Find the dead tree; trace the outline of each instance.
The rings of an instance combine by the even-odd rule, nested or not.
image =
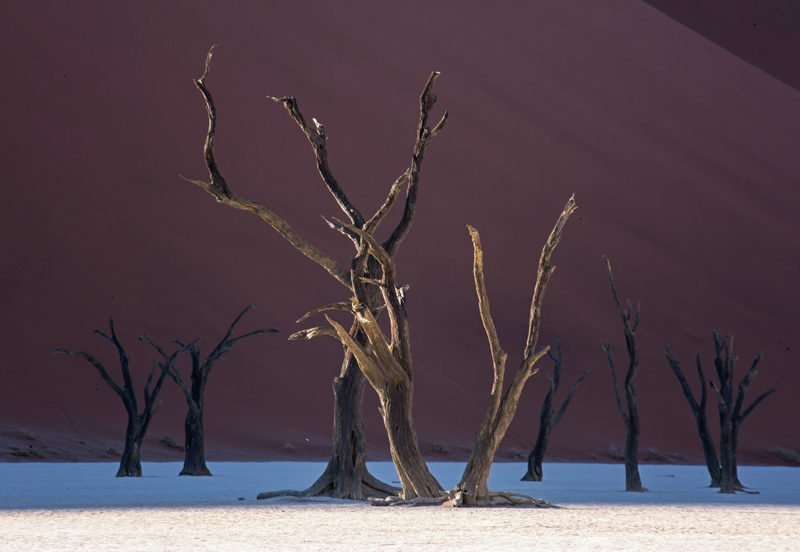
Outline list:
[[[327,495],[340,498],[359,499],[393,494],[397,489],[374,478],[366,468],[366,448],[362,415],[363,375],[355,356],[347,349],[339,376],[334,379],[334,415],[331,458],[326,469],[316,482],[304,491],[280,491],[260,494],[258,498],[268,498],[280,494],[309,495]],[[393,183],[384,202],[368,220],[351,202],[334,177],[328,162],[327,135],[324,126],[313,118],[313,127],[307,123],[294,97],[271,98],[276,102],[282,104],[308,140],[313,150],[318,171],[325,185],[354,227],[373,236],[405,186],[406,192],[404,214],[382,246],[389,256],[395,253],[411,228],[415,213],[420,171],[428,145],[445,125],[447,113],[432,128],[428,126],[429,115],[437,100],[432,88],[439,73],[434,71],[428,80],[420,97],[420,117],[410,165]],[[204,155],[210,181],[190,180],[225,206],[253,213],[269,225],[301,253],[319,265],[347,289],[349,298],[354,296],[351,274],[329,255],[308,242],[293,230],[287,222],[263,204],[241,198],[234,194],[218,168],[214,152],[217,113],[213,98],[206,83],[212,55],[209,50],[202,76],[194,81],[205,101],[208,115],[208,129],[204,146]],[[380,294],[371,289],[365,296],[365,306],[377,316]],[[367,339],[359,324],[355,322],[348,333],[354,342],[366,346]],[[367,261],[368,276],[376,278],[379,269],[374,261]],[[354,242],[359,253],[364,248],[358,237]]]
[[[578,388],[591,371],[587,369],[570,387],[566,396],[557,411],[553,414],[553,401],[560,384],[562,360],[562,354],[559,341],[557,339],[555,345],[548,353],[548,357],[553,363],[553,374],[550,378],[550,387],[543,401],[540,413],[539,428],[535,444],[528,457],[528,469],[521,481],[542,481],[542,464],[549,441],[549,435],[561,420]]]
[[[628,368],[624,379],[625,405],[622,401],[619,384],[610,344],[606,343],[601,347],[606,355],[611,372],[614,395],[617,406],[626,427],[626,438],[624,454],[626,483],[626,491],[635,492],[642,492],[647,490],[642,485],[638,467],[638,450],[640,426],[635,385],[639,361],[636,342],[636,333],[640,320],[640,303],[636,308],[635,313],[630,300],[626,300],[625,306],[621,305],[613,275],[610,260],[604,256],[607,268],[609,282],[613,299],[622,323],[628,357]]]
[[[180,346],[186,348],[191,358],[191,369],[187,383],[175,364],[169,363],[169,356],[166,351],[145,334],[140,338],[152,346],[163,357],[160,366],[181,389],[187,404],[187,413],[185,419],[184,464],[179,476],[208,476],[212,475],[206,464],[205,453],[204,414],[206,384],[214,366],[238,342],[253,336],[278,332],[278,330],[270,328],[257,329],[237,336],[233,335],[234,329],[244,315],[253,308],[252,304],[244,308],[232,322],[226,333],[210,353],[203,358],[200,352],[199,339],[187,345],[179,341],[175,342]]]
[[[472,239],[474,254],[473,272],[480,316],[489,342],[493,366],[493,380],[487,412],[478,430],[475,441],[463,474],[453,493],[454,502],[467,506],[478,506],[500,504],[528,504],[547,505],[542,501],[511,493],[497,493],[488,491],[488,480],[495,454],[516,413],[521,394],[529,378],[538,371],[536,364],[549,350],[549,346],[536,351],[539,334],[544,293],[555,268],[551,263],[552,255],[560,241],[563,229],[569,218],[577,208],[573,195],[566,204],[542,249],[538,262],[536,280],[532,295],[526,342],[523,351],[523,359],[510,385],[504,388],[507,353],[502,349],[490,310],[489,299],[483,271],[483,252],[478,231],[472,227],[468,227]]]
[[[420,451],[412,414],[413,392],[413,366],[411,352],[409,327],[405,305],[407,288],[397,284],[394,261],[388,251],[369,234],[353,225],[329,219],[331,227],[351,238],[361,248],[351,271],[353,297],[350,303],[340,303],[315,309],[302,318],[323,312],[328,324],[300,331],[290,336],[291,340],[311,339],[321,336],[328,336],[339,340],[355,357],[362,372],[379,397],[381,414],[389,441],[391,456],[397,470],[402,489],[398,498],[403,501],[437,499],[445,496],[442,487],[428,469]],[[358,326],[368,340],[368,344],[360,344],[346,329],[326,313],[332,310],[345,310],[353,315]],[[390,337],[385,335],[369,305],[372,290],[377,288],[380,292],[389,320]],[[380,265],[380,279],[367,277],[370,257]]]
[[[758,371],[758,366],[764,354],[759,352],[754,358],[749,369],[739,383],[735,397],[733,390],[734,371],[736,359],[733,352],[733,337],[729,335],[721,339],[716,331],[712,331],[715,353],[714,364],[718,382],[709,382],[718,403],[720,426],[720,492],[730,494],[740,491],[748,491],[738,479],[737,464],[738,437],[741,425],[747,418],[763,401],[777,390],[773,387],[762,393],[745,408],[744,403],[749,387]]]
[[[102,363],[92,354],[82,351],[57,348],[52,352],[76,356],[82,358],[94,366],[106,384],[120,397],[127,414],[127,422],[124,448],[116,477],[138,477],[142,476],[141,459],[141,446],[152,419],[159,405],[157,401],[164,380],[179,354],[186,350],[188,346],[180,346],[173,352],[164,356],[163,365],[155,362],[147,378],[143,388],[144,404],[140,410],[137,394],[129,368],[130,357],[117,337],[113,316],[109,321],[109,335],[98,329],[94,332],[112,343],[118,355],[123,384],[119,385],[111,376]]]
[[[721,476],[720,465],[713,441],[709,430],[706,411],[707,397],[708,396],[705,377],[698,352],[696,356],[696,368],[700,386],[700,399],[699,404],[691,388],[683,373],[679,361],[673,357],[668,345],[665,345],[665,357],[671,369],[677,378],[686,399],[694,416],[703,451],[704,457],[711,481],[709,487],[719,487]]]

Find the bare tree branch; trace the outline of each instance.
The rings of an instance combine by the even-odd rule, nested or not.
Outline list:
[[[308,125],[298,106],[296,99],[292,96],[278,97],[268,96],[272,101],[283,104],[290,116],[298,125],[312,146],[315,155],[317,168],[326,186],[337,202],[353,224],[360,228],[364,226],[364,219],[360,212],[354,207],[334,177],[329,165],[327,147],[327,135],[323,125],[313,118],[314,129]]]
[[[538,265],[537,277],[532,295],[526,343],[523,353],[526,360],[524,370],[531,371],[535,363],[533,360],[535,347],[538,340],[541,316],[541,312],[545,289],[555,269],[551,262],[552,255],[560,241],[563,230],[568,220],[577,208],[574,193],[569,199],[552,230],[541,252]]]
[[[434,70],[429,78],[420,97],[420,117],[417,132],[417,137],[412,156],[412,160],[409,172],[409,183],[404,211],[401,219],[388,239],[382,245],[389,255],[393,255],[407,235],[412,224],[416,208],[416,200],[419,183],[419,173],[428,144],[445,126],[448,115],[447,110],[432,130],[427,126],[430,113],[438,99],[432,92],[434,84],[440,73]]]
[[[342,269],[334,259],[306,241],[303,237],[296,233],[286,221],[264,205],[237,197],[228,186],[217,165],[214,154],[214,146],[216,127],[216,109],[212,95],[206,84],[206,80],[213,52],[213,47],[206,57],[205,68],[202,76],[194,81],[196,86],[203,96],[207,109],[209,125],[204,147],[204,155],[210,178],[210,182],[198,180],[186,179],[214,196],[218,202],[233,208],[250,212],[256,215],[272,227],[294,247],[304,255],[319,265],[344,286],[350,288],[349,276],[348,272]]]
[[[364,225],[363,230],[370,234],[374,234],[380,224],[389,212],[394,204],[401,190],[403,185],[408,179],[410,175],[410,170],[406,170],[403,174],[398,177],[392,185],[384,202],[375,213]]]
[[[508,355],[502,348],[491,313],[489,300],[483,268],[483,250],[481,244],[479,232],[474,227],[467,225],[468,230],[471,237],[473,248],[473,274],[478,301],[479,310],[483,326],[489,342],[493,365],[493,382],[490,394],[489,416],[495,416],[500,406],[504,385],[505,368]]]

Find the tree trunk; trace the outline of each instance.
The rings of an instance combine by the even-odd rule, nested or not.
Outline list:
[[[544,454],[546,450],[549,438],[548,432],[540,430],[535,445],[528,457],[528,472],[522,477],[521,481],[542,481],[542,465]]]
[[[419,497],[424,498],[440,497],[444,493],[443,489],[429,470],[420,452],[412,416],[412,390],[407,382],[393,382],[380,392],[381,412],[389,440],[391,455],[402,485],[402,499],[407,500]]]
[[[705,460],[711,481],[709,486],[715,488],[719,487],[721,475],[719,462],[711,435],[708,428],[707,419],[704,412],[698,412],[695,416],[699,435],[702,445]]]
[[[633,492],[642,492],[646,489],[643,488],[638,468],[639,423],[638,410],[634,391],[630,387],[626,391],[628,407],[628,424],[625,449],[624,453],[625,461],[626,483],[626,491]]]
[[[721,466],[720,489],[720,493],[729,494],[735,493],[736,489],[735,460],[733,453],[733,426],[732,421],[727,413],[720,413],[721,428],[720,443],[720,460]]]
[[[202,395],[203,391],[201,388],[198,392],[201,399],[201,403],[194,402],[188,407],[185,422],[185,444],[184,442],[185,455],[183,468],[179,475],[184,476],[210,476],[212,475],[206,464],[205,458],[204,435]],[[193,395],[196,393],[193,385]]]
[[[116,477],[141,477],[142,473],[141,458],[141,446],[144,435],[144,426],[138,415],[129,413],[126,431],[125,444],[121,459],[120,464]]]
[[[334,414],[331,457],[325,471],[310,488],[303,492],[307,496],[329,496],[340,499],[363,500],[370,498],[381,498],[396,494],[400,489],[382,482],[370,474],[366,465],[366,441],[362,415],[363,409],[364,377],[352,355],[347,354],[344,360],[342,373],[333,380],[334,404]]]

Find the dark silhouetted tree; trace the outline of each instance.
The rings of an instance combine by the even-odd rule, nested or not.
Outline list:
[[[175,341],[189,352],[191,359],[191,370],[186,381],[176,365],[170,361],[170,355],[149,337],[144,335],[140,338],[156,349],[161,356],[160,368],[166,372],[181,389],[188,407],[185,419],[184,464],[180,476],[210,476],[211,472],[206,465],[205,452],[204,410],[205,404],[205,391],[209,376],[216,363],[239,341],[255,336],[270,333],[278,333],[277,329],[267,328],[254,330],[237,336],[232,335],[236,326],[245,314],[252,309],[254,305],[248,305],[237,316],[230,325],[226,333],[208,355],[202,357],[198,340],[186,345],[179,341]]]
[[[105,383],[120,397],[127,414],[127,421],[124,448],[116,477],[138,477],[142,476],[141,457],[141,446],[152,419],[160,403],[157,400],[164,381],[177,356],[194,344],[182,345],[171,353],[164,355],[163,363],[154,362],[142,390],[144,402],[140,409],[136,391],[130,371],[130,357],[117,337],[113,316],[109,321],[109,334],[97,329],[95,333],[112,343],[118,355],[122,380],[121,386],[114,380],[101,362],[92,354],[84,351],[56,348],[52,352],[80,357],[94,366]]]
[[[588,375],[591,370],[586,370],[570,387],[566,396],[557,410],[553,413],[553,402],[559,388],[561,376],[562,356],[560,343],[557,339],[554,346],[548,353],[548,357],[553,363],[553,373],[550,377],[550,387],[544,398],[540,412],[539,428],[535,444],[528,457],[528,469],[521,481],[541,481],[543,476],[542,465],[549,441],[550,434],[561,420],[578,388]]]
[[[636,333],[640,320],[640,304],[634,310],[631,301],[627,299],[624,307],[620,301],[614,279],[610,259],[603,257],[606,263],[609,282],[613,299],[622,323],[628,357],[628,366],[624,380],[625,403],[623,405],[617,373],[609,343],[604,344],[602,348],[606,355],[611,372],[614,395],[617,406],[626,427],[626,439],[624,452],[626,491],[635,492],[647,491],[642,485],[638,467],[638,450],[640,426],[635,385],[635,381],[638,370],[639,360],[636,341]]]
[[[665,348],[665,354],[668,364],[678,380],[682,391],[689,405],[695,420],[711,482],[709,487],[719,487],[721,474],[719,461],[709,429],[706,412],[707,396],[707,383],[702,367],[699,352],[696,356],[696,368],[700,386],[700,402],[695,398],[691,388],[683,373],[678,360],[673,357],[668,345]]]
[[[733,336],[728,335],[721,339],[715,330],[712,334],[715,353],[714,364],[718,382],[711,381],[710,385],[717,399],[720,423],[720,492],[728,494],[747,490],[738,479],[737,455],[739,432],[741,425],[747,418],[763,401],[778,389],[772,388],[762,393],[745,408],[744,403],[749,387],[758,371],[758,366],[763,357],[763,353],[759,353],[754,357],[750,367],[738,385],[737,392],[733,392],[735,364],[736,359],[733,352]]]

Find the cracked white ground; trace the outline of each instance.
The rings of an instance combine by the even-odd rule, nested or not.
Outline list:
[[[800,550],[800,468],[740,467],[741,481],[761,494],[722,495],[707,487],[708,475],[702,466],[641,465],[642,480],[650,493],[625,493],[623,465],[545,463],[543,483],[519,482],[525,467],[520,463],[495,463],[490,481],[491,489],[519,492],[546,499],[564,507],[559,509],[514,508],[458,509],[439,507],[373,507],[365,504],[321,499],[305,501],[294,499],[254,500],[257,492],[287,488],[304,489],[323,471],[323,462],[209,463],[214,477],[198,478],[178,477],[180,463],[144,463],[142,478],[115,478],[116,463],[0,463],[0,550],[415,550],[596,550],[745,551]],[[445,487],[455,484],[464,463],[431,462],[431,470]],[[397,480],[390,462],[370,463],[372,472],[385,480]]]

